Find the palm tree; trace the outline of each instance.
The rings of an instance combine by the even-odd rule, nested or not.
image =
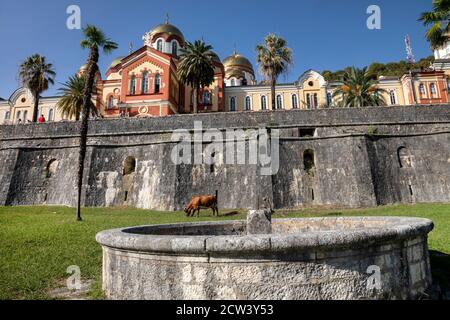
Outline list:
[[[425,26],[430,27],[426,33],[426,39],[430,42],[432,49],[436,49],[442,47],[445,43],[449,41],[450,23],[450,0],[433,0],[433,12],[425,12],[420,15],[419,21],[422,21]]]
[[[275,89],[278,77],[282,74],[287,71],[288,67],[293,63],[292,50],[287,47],[287,41],[276,35],[270,34],[264,38],[264,43],[256,46],[257,60],[260,68],[260,72],[270,81],[271,88],[272,108],[274,111],[276,107],[275,102]]]
[[[86,154],[86,148],[88,128],[88,120],[90,111],[90,107],[92,103],[92,92],[96,75],[99,69],[98,65],[99,57],[99,48],[102,48],[104,53],[109,54],[119,46],[104,35],[103,31],[92,25],[88,25],[83,30],[85,38],[80,43],[82,48],[90,50],[87,62],[87,67],[85,84],[83,94],[83,101],[82,116],[80,130],[79,168],[78,170],[77,185],[78,189],[77,208],[77,220],[81,222],[81,196],[84,167],[84,163]]]
[[[19,68],[19,78],[23,86],[24,86],[30,90],[32,94],[34,99],[33,118],[33,122],[37,122],[38,118],[39,102],[41,94],[49,88],[49,84],[54,84],[54,79],[56,74],[51,63],[47,63],[45,57],[38,54],[35,54],[25,59],[27,60],[23,61]]]
[[[210,86],[214,81],[214,72],[213,59],[215,55],[211,50],[214,48],[210,45],[207,45],[203,40],[197,40],[193,43],[187,42],[185,48],[180,49],[180,62],[177,71],[178,77],[181,83],[191,86],[193,93],[194,113],[197,113],[198,103],[198,93],[201,88]]]
[[[70,119],[75,118],[76,121],[79,121],[83,105],[85,83],[86,81],[86,75],[76,75],[74,76],[69,78],[69,79],[59,90],[61,97],[57,103],[57,107],[63,115]],[[92,100],[90,100],[89,112],[91,116],[98,116],[98,110]],[[92,93],[97,91],[95,83],[92,89]]]
[[[341,98],[340,105],[343,107],[355,107],[376,106],[387,105],[382,95],[387,91],[378,87],[378,81],[371,73],[367,72],[367,68],[359,69],[354,67],[347,71],[342,75],[341,84],[333,94],[333,97]]]

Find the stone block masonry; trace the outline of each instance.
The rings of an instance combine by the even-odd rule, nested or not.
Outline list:
[[[218,113],[137,119],[97,120],[90,123],[82,204],[86,206],[120,206],[124,205],[153,210],[181,210],[193,195],[219,193],[219,208],[257,209],[266,198],[275,209],[312,206],[363,207],[397,203],[450,202],[450,105],[441,106],[417,106],[337,109]],[[76,202],[76,179],[79,123],[70,122],[35,124],[0,127],[0,205],[40,205],[45,204],[74,206]],[[265,128],[280,130],[279,155],[280,169],[272,176],[261,176],[259,166],[252,164],[231,165],[218,163],[214,165],[174,164],[170,158],[175,143],[171,141],[172,132],[178,129],[193,130],[196,121],[202,122],[203,129],[216,128],[220,130]],[[237,145],[228,145],[216,158],[222,160],[227,149]],[[246,141],[246,153],[250,149]]]

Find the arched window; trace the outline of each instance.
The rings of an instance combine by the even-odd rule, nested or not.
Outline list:
[[[147,71],[145,71],[142,73],[142,77],[141,90],[142,94],[147,94],[149,90],[149,75]]]
[[[297,109],[298,107],[298,99],[296,94],[293,94],[292,97],[292,107],[293,109]]]
[[[391,105],[395,105],[397,104],[395,91],[393,90],[391,90],[390,93],[390,99]]]
[[[21,111],[18,111],[16,115],[16,119],[17,121],[21,120]]]
[[[318,94],[316,93],[314,93],[313,98],[314,99],[313,101],[314,105],[313,103],[314,108],[317,108],[318,106]]]
[[[261,110],[267,110],[267,100],[266,96],[261,96]]]
[[[8,120],[10,119],[10,111],[7,111],[5,114],[5,118],[3,119]]]
[[[58,161],[55,159],[53,159],[49,161],[46,167],[45,176],[47,178],[51,178],[56,172],[58,165]]]
[[[172,44],[172,55],[177,56],[178,50],[178,43],[175,41],[173,41]]]
[[[432,96],[435,96],[437,93],[436,87],[435,83],[431,83],[430,86],[430,92]]]
[[[157,42],[157,50],[161,52],[163,51],[163,40],[161,39],[160,38]]]
[[[161,92],[160,91],[160,89],[161,81],[160,74],[156,74],[155,79],[155,88],[154,92],[157,93]]]
[[[311,95],[309,93],[306,95],[306,99],[307,109],[311,109]]]
[[[48,117],[48,121],[53,121],[54,119],[54,111],[52,107],[51,109],[49,109]]]
[[[250,111],[251,109],[251,100],[250,96],[247,96],[245,100],[245,106],[247,111]]]
[[[233,77],[233,79],[231,79],[231,86],[236,86],[236,81]]]
[[[276,99],[277,109],[282,109],[283,107],[282,97],[281,95],[277,95]]]
[[[125,176],[134,173],[136,170],[136,160],[134,157],[130,156],[126,158],[124,162],[123,172],[123,176]]]
[[[230,100],[230,111],[236,111],[236,97],[231,97]]]
[[[330,106],[332,105],[332,94],[331,92],[327,92],[327,105]]]
[[[309,173],[315,166],[314,151],[310,149],[306,150],[305,149],[303,156],[304,166],[304,170],[308,172]]]
[[[210,92],[206,91],[205,91],[203,95],[203,104],[206,105],[210,105],[211,103],[211,96]]]
[[[28,115],[28,111],[26,111],[28,110],[24,111],[23,117],[23,121],[26,122],[27,120]]]
[[[419,91],[422,96],[425,96],[426,94],[425,87],[423,83],[422,82],[419,86]]]
[[[114,97],[111,95],[108,99],[108,108],[109,110],[113,109],[114,105]]]
[[[130,93],[131,95],[135,95],[136,91],[136,77],[137,76],[133,75],[130,80]]]

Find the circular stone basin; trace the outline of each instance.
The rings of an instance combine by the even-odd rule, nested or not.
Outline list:
[[[272,234],[262,235],[246,235],[246,221],[236,221],[201,223],[144,226],[106,231],[99,233],[96,238],[103,248],[103,288],[110,299],[276,299],[417,299],[431,286],[431,276],[427,243],[427,235],[433,228],[433,222],[426,219],[394,217],[336,217],[338,218],[282,219],[272,221]]]

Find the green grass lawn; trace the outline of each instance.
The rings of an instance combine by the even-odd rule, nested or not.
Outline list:
[[[200,218],[187,218],[180,212],[155,212],[126,208],[87,208],[83,210],[83,222],[75,222],[75,209],[63,207],[0,207],[0,299],[49,299],[47,292],[69,276],[66,272],[67,267],[74,265],[80,266],[83,279],[93,279],[95,283],[91,298],[101,298],[101,249],[95,240],[95,233],[107,229],[148,224],[157,224],[178,222],[241,219],[246,218],[244,213],[228,217],[212,218],[209,211]],[[302,217],[348,215],[372,215],[411,216],[428,218],[434,221],[435,229],[430,235],[429,243],[432,257],[433,276],[446,288],[450,288],[450,204],[421,204],[417,205],[400,205],[367,209],[345,210],[307,209],[301,211],[276,213],[274,218],[287,217]]]

